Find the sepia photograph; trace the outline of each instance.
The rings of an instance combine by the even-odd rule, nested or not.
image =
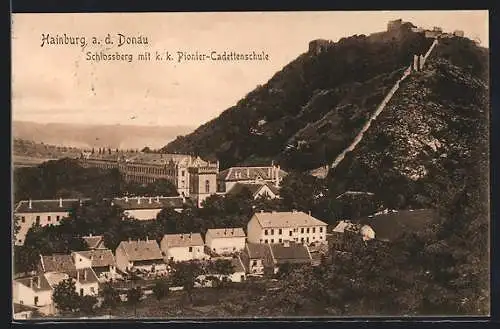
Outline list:
[[[484,317],[490,316],[490,109],[489,14],[488,10],[379,11],[72,13],[15,13],[11,15],[12,73],[11,78],[12,254],[12,321],[113,320],[301,319],[305,318]]]

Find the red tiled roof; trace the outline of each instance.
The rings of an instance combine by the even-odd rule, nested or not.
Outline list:
[[[27,287],[32,289],[36,292],[41,291],[53,290],[52,289],[50,285],[45,276],[42,274],[43,275],[39,275],[28,277],[17,279],[15,281],[22,284]]]
[[[66,273],[72,271],[76,269],[72,256],[68,254],[55,254],[48,256],[42,256],[42,261],[44,272],[59,272]]]
[[[111,250],[107,249],[95,249],[97,250],[81,251],[77,251],[72,254],[77,254],[91,260],[92,267],[116,266],[115,258]]]
[[[162,254],[157,242],[154,240],[150,240],[146,241],[142,240],[140,241],[123,241],[119,244],[118,248],[122,248],[125,252],[127,256],[129,261],[159,260],[163,260]]]
[[[295,243],[290,241],[288,247],[284,244],[270,244],[272,255],[277,264],[286,263],[306,263],[311,262],[312,258],[307,249],[307,247],[302,244]]]
[[[205,244],[200,233],[192,233],[190,234],[165,234],[161,242],[165,241],[167,248],[176,247],[202,246]]]
[[[243,230],[242,228],[216,228],[214,229],[208,229],[206,235],[211,235],[213,239],[214,238],[222,238],[241,237],[246,237],[246,235]]]

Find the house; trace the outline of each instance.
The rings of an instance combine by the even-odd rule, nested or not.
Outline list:
[[[208,279],[211,277],[215,277],[221,280],[225,280],[231,282],[241,282],[245,281],[246,277],[245,268],[243,263],[239,256],[233,257],[221,257],[213,258],[206,262],[213,263],[219,259],[224,259],[230,261],[232,268],[232,273],[228,275],[222,274],[216,272],[213,267],[207,266],[208,273],[197,276],[197,286],[210,287],[212,286],[212,281]]]
[[[354,223],[349,220],[340,220],[337,224],[333,229],[330,236],[328,240],[329,244],[329,248],[335,251],[348,252],[352,250],[352,248],[362,240],[361,231],[362,225]]]
[[[119,270],[123,272],[138,271],[142,272],[144,271],[150,273],[162,273],[166,271],[166,265],[163,259],[162,253],[156,241],[147,239],[145,240],[136,240],[122,241],[118,246],[115,253],[116,265]]]
[[[95,272],[91,267],[92,263],[90,259],[81,256],[77,253],[73,253],[71,254],[40,255],[40,260],[38,264],[38,271],[45,274],[45,276],[50,286],[54,287],[62,281],[71,278],[75,280],[75,287],[78,292],[83,295],[98,295],[99,281]]]
[[[156,219],[158,213],[165,208],[172,208],[179,212],[182,210],[185,199],[179,196],[175,197],[165,197],[161,196],[153,197],[142,197],[132,197],[114,198],[111,204],[121,207],[124,211],[125,216],[128,217],[140,220],[152,220]]]
[[[245,248],[246,235],[242,228],[221,228],[217,229],[208,229],[205,236],[205,244],[211,252],[222,255],[223,254],[228,254],[241,251]]]
[[[165,234],[160,243],[161,250],[168,261],[186,261],[198,259],[205,259],[207,256],[204,251],[204,243],[200,233],[191,233],[187,234]]]
[[[225,193],[231,190],[236,183],[268,183],[277,187],[279,187],[282,180],[287,174],[285,171],[281,170],[279,165],[275,166],[272,162],[271,166],[264,166],[258,167],[254,166],[242,167],[232,167],[222,171],[217,174],[217,191]]]
[[[91,234],[87,235],[89,236],[83,236],[82,238],[85,242],[90,250],[101,249],[106,249],[105,245],[104,244],[104,236],[102,235],[97,235],[95,236]]]
[[[260,276],[265,274],[266,268],[270,267],[272,263],[272,257],[268,245],[264,244],[247,242],[243,251],[240,256],[246,270],[249,275],[253,275]]]
[[[39,307],[49,306],[53,303],[52,296],[53,287],[49,283],[47,279],[43,273],[33,276],[17,279],[13,281],[13,303],[21,304],[26,306]]]
[[[226,193],[235,195],[247,192],[250,193],[253,199],[263,198],[267,198],[272,199],[279,198],[279,189],[275,185],[268,183],[237,183]]]
[[[106,282],[113,279],[117,278],[116,267],[116,263],[115,258],[111,250],[107,249],[96,249],[94,250],[73,252],[72,255],[74,259],[82,260],[80,262],[81,264],[84,259],[84,263],[90,265],[87,267],[91,267],[96,274],[100,282]]]
[[[247,224],[247,229],[248,241],[254,243],[281,243],[288,240],[303,243],[326,243],[326,235],[327,223],[321,221],[306,213],[293,210],[290,212],[265,212],[255,213]]]
[[[359,221],[362,226],[360,232],[364,240],[370,240],[374,239],[386,242],[394,241],[406,233],[415,233],[424,230],[437,222],[439,218],[434,210],[430,209],[421,209],[417,210],[388,210],[360,219]]]
[[[61,198],[57,200],[22,200],[14,207],[14,218],[18,218],[19,231],[15,236],[15,245],[23,245],[28,230],[35,224],[43,226],[52,225],[59,225],[62,219],[68,217],[70,211],[76,203],[80,202],[80,204],[87,199],[63,199]]]
[[[268,245],[271,255],[274,273],[278,272],[280,266],[284,264],[291,264],[312,265],[312,257],[307,245],[290,241],[284,241],[283,243],[271,244]]]

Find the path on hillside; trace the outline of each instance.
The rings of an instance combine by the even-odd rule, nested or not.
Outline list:
[[[321,166],[308,172],[313,176],[323,179],[327,177],[329,170],[336,168],[340,162],[344,159],[347,153],[353,151],[362,139],[364,134],[370,127],[372,123],[384,109],[395,93],[400,88],[400,83],[406,79],[414,70],[422,70],[425,62],[439,41],[435,39],[424,56],[420,57],[419,61],[415,61],[415,57],[413,62],[404,72],[401,78],[397,80],[391,89],[379,105],[376,110],[363,126],[360,132],[355,137],[351,144],[338,155],[331,165]],[[415,67],[415,65],[419,65],[419,67]]]

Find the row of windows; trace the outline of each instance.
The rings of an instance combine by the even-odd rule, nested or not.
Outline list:
[[[302,233],[310,233],[310,228],[301,228],[300,231]],[[289,231],[289,236],[292,236],[292,232],[298,232],[298,229],[296,228],[294,229]],[[264,232],[264,235],[269,235],[269,230],[266,229]],[[274,235],[274,229],[270,229],[270,235]],[[282,235],[282,229],[278,229],[278,235]],[[312,233],[314,233],[316,232],[316,228],[314,226],[312,229]],[[323,231],[323,227],[319,227],[319,232],[322,233]]]
[[[35,220],[36,222],[36,224],[40,224],[40,216],[38,215]],[[21,222],[24,223],[26,222],[26,220],[25,216],[21,216]],[[47,217],[47,221],[50,222],[51,222],[52,218],[50,215],[48,216]],[[61,217],[60,216],[56,216],[56,220],[58,223],[61,219]]]
[[[260,239],[260,243],[271,243],[271,244],[275,243],[275,239],[269,239],[271,240],[265,239]],[[306,239],[302,238],[300,239],[301,244],[302,243],[306,242],[309,243],[310,241],[309,237],[304,238]],[[278,243],[283,243],[283,239],[279,238],[278,241]],[[300,241],[299,240],[298,238],[294,238],[294,241],[296,242]],[[321,236],[320,235],[319,240],[323,240],[323,237]],[[313,236],[312,240],[316,240],[316,238],[317,237]]]

